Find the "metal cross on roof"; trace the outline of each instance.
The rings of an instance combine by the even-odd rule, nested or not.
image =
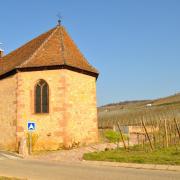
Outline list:
[[[61,13],[59,13],[57,14],[58,20],[58,24],[60,27],[62,19]]]

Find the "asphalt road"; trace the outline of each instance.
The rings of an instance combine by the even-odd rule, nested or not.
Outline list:
[[[9,176],[26,178],[29,180],[180,180],[180,172],[166,171],[137,169],[129,168],[113,167],[89,165],[81,163],[82,164],[76,163],[67,163],[63,162],[59,163],[51,162],[47,162],[31,160],[12,159],[8,157],[0,159],[0,176]]]

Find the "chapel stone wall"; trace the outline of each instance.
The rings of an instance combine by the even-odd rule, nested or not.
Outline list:
[[[16,97],[17,83],[17,75],[14,75],[1,80],[0,81],[0,149],[4,150],[8,150],[15,151],[16,149],[16,119],[17,105],[16,107],[17,101]]]
[[[97,120],[96,97],[96,79],[93,77],[79,73],[64,69],[58,70],[35,71],[29,72],[20,72],[17,74],[18,78],[17,99],[17,126],[18,142],[26,134],[28,133],[27,129],[27,125],[28,121],[36,122],[36,130],[34,133],[34,150],[54,150],[65,147],[70,148],[74,146],[79,145],[87,144],[97,142],[98,138]],[[49,87],[49,113],[41,114],[34,114],[34,89],[35,85],[39,79],[43,79],[48,83]]]

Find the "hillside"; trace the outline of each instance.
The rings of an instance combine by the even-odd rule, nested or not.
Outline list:
[[[152,104],[152,106],[160,106],[171,105],[175,104],[180,103],[180,93],[178,93],[167,97],[151,100],[143,100],[127,101],[117,103],[113,103],[102,106],[98,108],[99,111],[104,110],[111,110],[122,109],[126,108],[124,109],[135,108],[140,108],[146,106],[148,104]]]
[[[98,108],[98,115],[99,127],[109,126],[109,125],[114,123],[117,121],[121,121],[121,123],[126,124],[138,124],[141,120],[143,116],[147,121],[151,121],[157,119],[162,119],[159,117],[163,117],[165,116],[169,118],[176,115],[176,116],[180,114],[180,93],[169,96],[153,100],[149,100],[129,101],[121,102],[119,103],[109,104]]]
[[[177,94],[163,98],[158,99],[153,102],[154,105],[170,105],[171,103],[171,105],[175,104],[180,103],[180,93]]]

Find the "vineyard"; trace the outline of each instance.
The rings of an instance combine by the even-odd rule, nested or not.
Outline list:
[[[130,142],[134,141],[134,144],[137,144],[144,149],[152,150],[160,148],[167,148],[171,146],[179,147],[180,143],[180,102],[178,101],[174,103],[167,103],[163,105],[157,105],[150,107],[143,106],[135,108],[128,108],[120,109],[116,108],[108,109],[104,108],[98,111],[98,120],[99,124],[98,125],[100,130],[104,131],[108,129],[113,129],[118,132],[119,132],[121,136],[125,133],[129,136],[128,142],[122,139],[124,148],[128,148]],[[127,132],[123,129],[128,129]]]

